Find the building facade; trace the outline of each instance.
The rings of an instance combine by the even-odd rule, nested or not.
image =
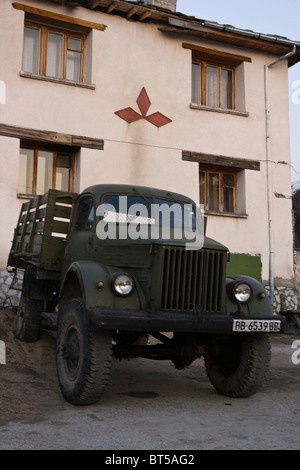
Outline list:
[[[259,34],[188,17],[176,11],[176,0],[150,0],[139,2],[100,0],[23,1],[2,0],[0,5],[1,35],[0,104],[0,181],[1,201],[0,266],[2,274],[2,299],[7,295],[6,264],[13,232],[22,202],[37,194],[43,194],[51,187],[78,192],[95,183],[120,183],[158,187],[185,194],[203,205],[208,218],[207,235],[226,245],[233,255],[246,255],[245,274],[252,263],[258,261],[259,278],[268,286],[278,309],[279,293],[285,293],[294,308],[296,302],[294,289],[291,184],[290,174],[288,69],[300,60],[300,43],[283,38]]]

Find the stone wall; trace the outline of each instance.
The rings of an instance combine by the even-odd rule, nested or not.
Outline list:
[[[11,307],[15,308],[19,305],[20,289],[22,288],[23,272],[18,270],[16,274],[14,270],[10,272],[3,268],[0,272],[0,309],[6,307]]]
[[[273,306],[274,312],[278,313],[282,310],[298,310],[298,298],[296,293],[295,288],[291,287],[281,286],[276,286],[274,292]],[[269,286],[265,286],[265,287],[269,294]]]
[[[295,285],[295,289],[298,300],[298,303],[300,303],[300,250],[295,250],[294,253],[294,269]]]

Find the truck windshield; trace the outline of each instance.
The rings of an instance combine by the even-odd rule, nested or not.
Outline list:
[[[119,196],[121,195],[108,195],[104,197],[103,202],[97,209],[96,215],[100,217],[100,221],[97,225],[97,233],[101,239],[110,238],[119,238],[124,239],[126,234],[128,238],[135,239],[191,239],[191,233],[195,235],[196,232],[203,232],[201,221],[198,216],[199,212],[195,205],[181,201],[137,195]]]

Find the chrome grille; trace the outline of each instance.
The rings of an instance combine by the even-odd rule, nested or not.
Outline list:
[[[163,310],[188,310],[193,311],[199,308],[204,311],[211,312],[220,312],[223,304],[225,283],[225,268],[226,252],[204,249],[197,251],[193,250],[187,251],[181,248],[169,248],[163,247],[163,255],[162,264],[163,268],[162,287],[160,301],[160,308]]]

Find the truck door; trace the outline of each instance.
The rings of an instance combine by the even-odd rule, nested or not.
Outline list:
[[[71,231],[70,232],[70,237],[67,241],[66,255],[70,257],[70,263],[79,260],[91,260],[93,256],[95,232],[95,204],[92,196],[88,195],[82,195],[78,201],[76,210],[74,223]]]

